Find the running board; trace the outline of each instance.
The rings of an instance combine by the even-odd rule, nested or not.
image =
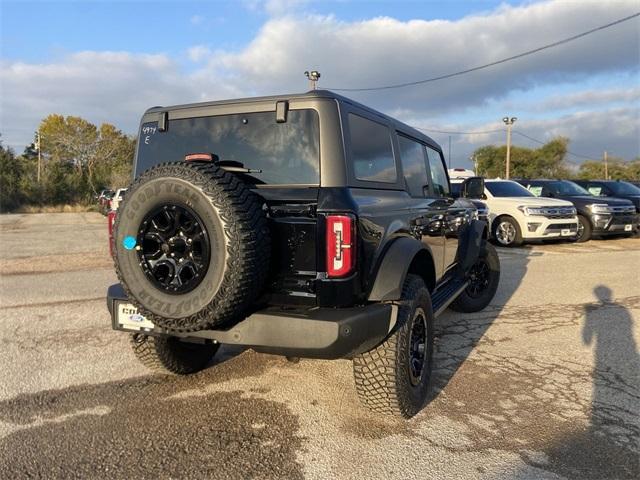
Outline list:
[[[432,306],[434,314],[434,317],[438,317],[458,296],[468,285],[468,281],[464,280],[451,280],[436,291],[432,297]]]

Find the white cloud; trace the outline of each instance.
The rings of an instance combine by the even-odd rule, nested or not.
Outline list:
[[[0,67],[0,82],[2,86],[0,127],[3,143],[13,146],[18,152],[31,140],[40,120],[50,113],[81,116],[97,123],[110,122],[130,133],[135,132],[142,113],[150,106],[192,102],[210,98],[236,97],[242,94],[233,85],[222,81],[211,75],[181,73],[178,64],[165,55],[145,55],[122,52],[81,52],[62,58],[59,62],[46,64],[28,64],[20,62],[1,62]]]
[[[640,102],[640,86],[635,87],[614,89],[596,90],[588,90],[566,95],[555,95],[548,98],[536,106],[534,110],[543,111],[590,106],[608,103],[636,103]]]
[[[212,68],[223,66],[247,78],[250,87],[274,91],[299,90],[306,85],[302,73],[311,67],[322,72],[320,85],[328,88],[380,86],[422,79],[492,62],[584,31],[635,12],[637,5],[633,0],[612,3],[548,1],[519,7],[504,6],[492,13],[467,17],[457,21],[436,21],[414,20],[405,22],[385,17],[357,22],[342,22],[333,17],[312,16],[276,18],[267,22],[252,42],[242,51],[213,57]],[[435,108],[458,109],[480,104],[491,98],[498,98],[515,89],[525,90],[542,83],[580,79],[595,73],[637,68],[640,55],[638,20],[632,20],[603,32],[599,32],[562,46],[485,70],[447,80],[410,88],[379,92],[349,94],[386,110],[409,104],[424,111]]]
[[[187,50],[187,54],[190,60],[194,62],[199,62],[211,55],[211,51],[208,46],[200,45],[195,46],[191,47]]]

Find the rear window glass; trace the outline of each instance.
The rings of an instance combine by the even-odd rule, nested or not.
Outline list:
[[[349,114],[350,144],[352,161],[356,178],[360,180],[380,182],[393,183],[397,180],[397,176],[392,147],[390,131],[386,126],[353,114]]]
[[[170,120],[167,131],[159,132],[156,121],[143,124],[140,132],[136,175],[159,163],[181,161],[189,153],[213,153],[222,161],[240,162],[244,167],[262,171],[250,174],[257,184],[319,184],[319,124],[317,111],[307,109],[289,111],[287,122],[277,124],[275,112],[261,112]]]

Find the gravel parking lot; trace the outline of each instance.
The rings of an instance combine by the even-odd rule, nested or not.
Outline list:
[[[107,249],[106,219],[97,214],[0,215],[1,278],[0,283],[0,366],[0,478],[44,477],[113,478],[199,477],[226,478],[640,478],[640,239],[616,239],[578,244],[551,244],[500,251],[503,272],[497,296],[488,310],[468,316],[447,312],[438,320],[436,385],[429,405],[408,423],[373,415],[360,406],[354,392],[350,362],[306,360],[293,364],[279,357],[226,348],[210,369],[188,378],[169,378],[148,373],[137,363],[128,345],[128,335],[112,331],[104,300],[107,286],[116,281]]]

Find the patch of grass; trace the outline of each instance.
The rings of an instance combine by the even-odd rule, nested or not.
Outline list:
[[[69,204],[47,205],[42,206],[40,205],[24,205],[16,209],[14,213],[70,213],[87,212],[98,211],[98,206],[91,204],[90,205],[77,203],[75,204]]]

